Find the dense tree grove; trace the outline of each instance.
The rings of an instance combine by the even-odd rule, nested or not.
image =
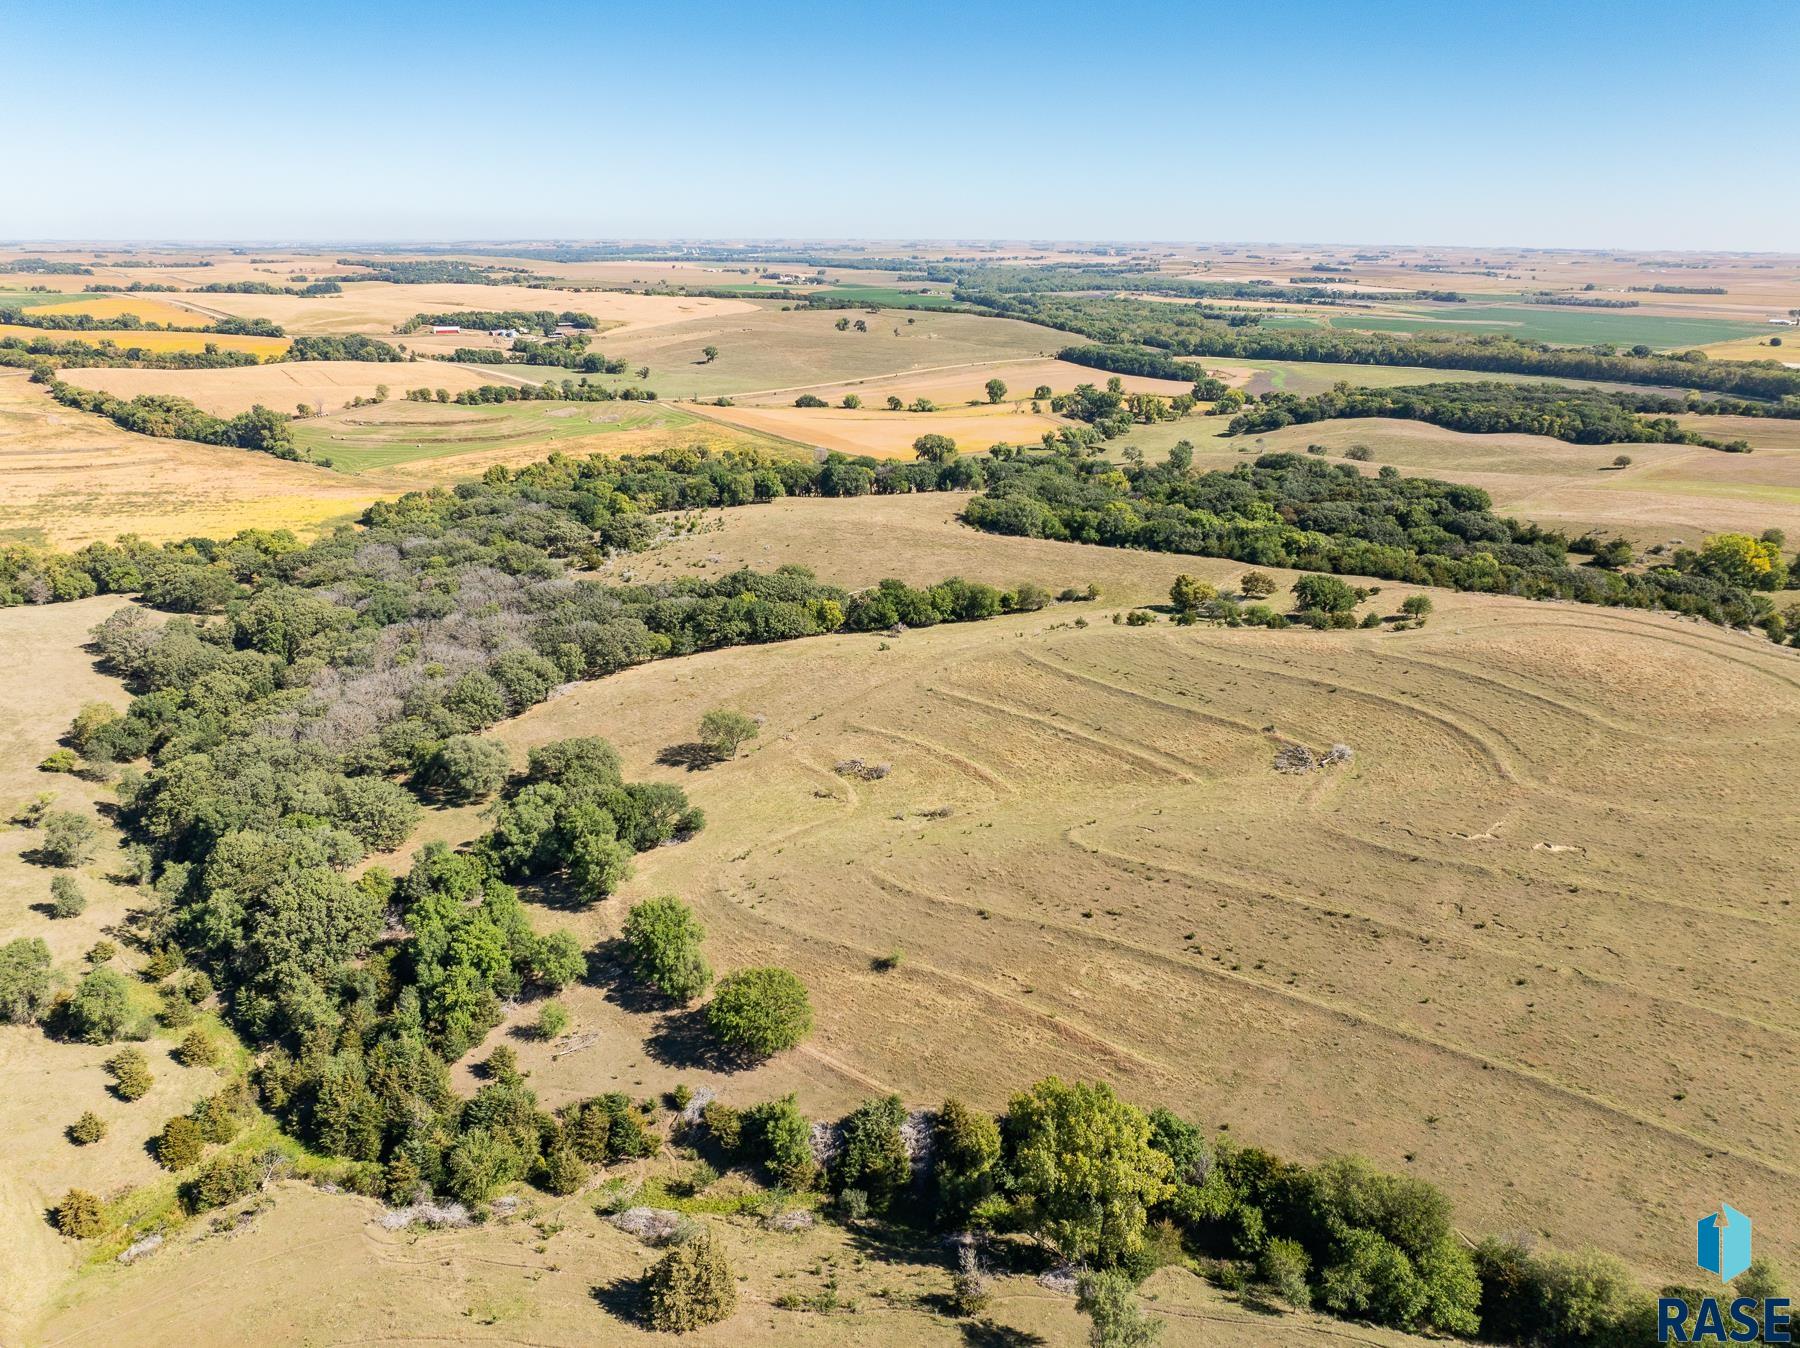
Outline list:
[[[407,359],[406,354],[393,345],[363,334],[297,335],[290,343],[286,359],[297,362],[316,361],[400,362]]]
[[[571,568],[655,537],[654,509],[715,496],[742,473],[747,501],[785,489],[776,464],[690,452],[640,460],[561,460],[371,507],[363,520],[305,546],[280,531],[155,547],[132,540],[59,559],[47,598],[98,589],[134,592],[177,615],[159,625],[135,606],[119,610],[94,630],[95,650],[136,694],[124,714],[84,709],[70,735],[88,762],[130,766],[119,786],[121,824],[150,851],[153,903],[144,937],[157,947],[179,947],[218,990],[226,1016],[263,1055],[256,1079],[265,1104],[319,1151],[401,1171],[474,1202],[513,1178],[567,1185],[581,1156],[632,1154],[642,1132],[611,1104],[553,1119],[503,1070],[466,1104],[448,1092],[448,1067],[497,1024],[508,1001],[552,994],[585,974],[587,955],[568,933],[535,934],[514,884],[531,884],[552,901],[590,902],[612,893],[637,854],[700,828],[701,820],[678,786],[623,781],[616,753],[597,739],[539,745],[493,807],[490,831],[462,853],[427,845],[399,878],[360,863],[406,839],[421,809],[401,779],[430,794],[491,791],[498,764],[470,737],[546,698],[556,686],[668,655],[838,631],[978,618],[1001,611],[1001,592],[952,581],[923,591],[894,581],[861,596],[823,585],[801,567],[623,587],[577,578]],[[720,1042],[749,1055],[780,1051],[810,1024],[805,994],[783,970],[750,970],[725,981],[713,1017]],[[640,914],[629,929],[643,971],[675,995],[695,995],[707,982],[696,929]],[[62,1033],[99,1044],[119,1037],[133,1014],[124,978],[103,966],[86,974],[58,1016]],[[24,1018],[42,1013],[38,946],[7,949],[8,1013]]]
[[[1010,476],[967,504],[967,522],[992,532],[1233,558],[1252,564],[1361,575],[1454,588],[1620,606],[1670,609],[1737,626],[1763,624],[1776,637],[1780,620],[1764,592],[1787,582],[1788,569],[1734,570],[1732,548],[1680,553],[1648,571],[1630,571],[1567,565],[1568,541],[1560,535],[1493,514],[1489,497],[1480,489],[1428,479],[1361,475],[1350,465],[1333,465],[1305,455],[1271,454],[1227,471],[1196,473],[1181,445],[1166,464],[1115,469],[1104,462],[1066,454],[1034,459],[1030,472]]]
[[[1449,1200],[1427,1181],[1380,1172],[1359,1159],[1339,1157],[1309,1168],[1206,1131],[1165,1108],[1146,1112],[1102,1084],[1045,1079],[1016,1094],[997,1118],[951,1099],[935,1111],[909,1115],[898,1097],[872,1098],[832,1125],[810,1121],[790,1096],[739,1110],[714,1101],[682,1138],[723,1163],[756,1168],[768,1182],[795,1189],[826,1188],[846,1207],[925,1227],[1021,1235],[1111,1278],[1109,1300],[1118,1301],[1166,1256],[1157,1251],[1172,1238],[1188,1252],[1218,1259],[1290,1304],[1415,1332],[1477,1337],[1490,1342],[1624,1344],[1654,1320],[1654,1301],[1615,1262],[1590,1252],[1568,1255],[1491,1240],[1473,1251],[1454,1230]]]
[[[1230,421],[1227,434],[1260,434],[1286,426],[1340,418],[1381,417],[1416,420],[1468,433],[1534,433],[1580,444],[1639,443],[1687,443],[1740,452],[1750,448],[1744,441],[1721,442],[1682,427],[1673,414],[1691,410],[1687,401],[1654,394],[1558,385],[1483,381],[1427,384],[1396,388],[1353,388],[1340,382],[1332,391],[1306,397],[1277,392],[1266,395]],[[1732,405],[1731,411],[1742,413],[1755,406]]]
[[[990,312],[1080,334],[1100,343],[1147,346],[1173,355],[1459,369],[1689,388],[1772,402],[1800,396],[1800,372],[1777,361],[1713,361],[1697,350],[1671,355],[1618,351],[1611,346],[1560,347],[1497,334],[1437,335],[1371,332],[1329,327],[1277,328],[1221,322],[1192,307],[1154,301],[1058,294],[994,295],[980,301]]]
[[[234,446],[269,453],[281,458],[297,459],[300,453],[293,444],[290,417],[259,404],[230,418],[217,417],[185,399],[166,394],[142,394],[128,400],[108,393],[53,380],[47,385],[52,397],[67,407],[104,416],[126,430],[155,437],[185,439],[209,444]]]
[[[418,313],[395,328],[395,334],[405,335],[428,327],[453,326],[482,331],[499,329],[534,330],[547,337],[560,324],[587,329],[598,328],[598,321],[593,315],[578,311],[554,311],[545,310],[508,310],[490,311],[468,310],[433,313]]]
[[[1163,353],[1134,346],[1086,344],[1061,348],[1056,359],[1118,374],[1191,382],[1204,378],[1204,370],[1193,362],[1179,361]]]
[[[43,337],[28,338],[9,336],[0,339],[0,365],[28,369],[34,372],[35,382],[47,383],[54,379],[57,368],[92,367],[129,367],[163,369],[194,369],[250,366],[263,363],[255,353],[221,348],[209,342],[202,351],[158,351],[136,346],[120,346],[106,337],[94,342]]]

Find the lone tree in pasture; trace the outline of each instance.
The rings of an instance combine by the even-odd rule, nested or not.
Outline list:
[[[862,402],[861,397],[853,393],[845,394],[841,401],[842,408],[853,410],[862,407]]]
[[[1402,602],[1401,611],[1407,616],[1420,623],[1432,612],[1433,606],[1432,600],[1427,595],[1417,594],[1409,597]]]
[[[746,1058],[765,1059],[799,1044],[812,1029],[812,1012],[805,987],[793,973],[775,966],[744,969],[723,978],[706,1009],[708,1024],[722,1047]]]
[[[1265,598],[1273,594],[1278,586],[1274,578],[1263,572],[1252,570],[1243,574],[1239,581],[1239,590],[1244,597],[1256,599]]]
[[[1356,592],[1346,583],[1334,576],[1319,574],[1311,574],[1300,577],[1291,589],[1300,610],[1315,610],[1327,613],[1350,612],[1358,603]]]
[[[1007,395],[1008,389],[1006,384],[998,378],[992,378],[986,382],[985,389],[989,404],[999,404]]]
[[[644,901],[632,907],[621,934],[636,975],[666,996],[686,1003],[699,995],[711,983],[711,971],[700,950],[705,931],[686,904],[671,895]]]
[[[40,851],[50,865],[65,868],[80,866],[92,860],[98,848],[99,829],[96,823],[85,815],[67,809],[48,812],[43,818]]]
[[[718,358],[719,352],[718,347],[711,345],[707,345],[702,349],[703,363],[712,363]]]
[[[709,1233],[703,1233],[674,1248],[651,1269],[646,1280],[647,1317],[653,1330],[682,1334],[728,1318],[736,1307],[736,1277],[724,1252]]]
[[[54,918],[63,919],[79,916],[86,908],[86,898],[79,886],[71,876],[58,874],[51,881],[51,913]]]
[[[955,442],[951,437],[938,433],[928,433],[917,438],[912,445],[918,460],[941,464],[947,463],[956,457],[957,450]]]
[[[1171,587],[1170,594],[1171,601],[1178,614],[1191,617],[1217,598],[1217,589],[1209,583],[1184,573],[1177,576]]]
[[[704,715],[700,723],[699,732],[700,740],[716,761],[725,761],[735,757],[742,745],[758,736],[760,728],[756,721],[743,713],[727,708],[715,708]]]

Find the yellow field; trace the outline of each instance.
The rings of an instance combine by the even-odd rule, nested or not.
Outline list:
[[[1772,360],[1800,366],[1800,328],[1779,328],[1771,326],[1770,336],[1745,337],[1700,347],[1714,360],[1765,361]],[[1771,336],[1781,339],[1782,346],[1771,345]]]
[[[156,541],[191,536],[226,536],[244,527],[291,528],[303,533],[329,519],[348,518],[393,489],[386,481],[352,479],[322,468],[279,460],[266,454],[132,434],[104,419],[59,406],[21,370],[0,371],[0,537],[75,546],[132,532]]]
[[[202,351],[210,344],[224,350],[247,351],[264,357],[278,356],[286,352],[290,344],[289,339],[281,338],[200,333],[145,331],[125,329],[98,331],[57,331],[18,325],[0,324],[0,337],[17,337],[28,341],[43,338],[59,341],[77,341],[94,344],[109,340],[122,348],[138,347],[157,352]],[[192,321],[201,321],[199,315],[189,315]]]
[[[230,416],[259,403],[291,415],[301,403],[312,409],[322,403],[326,412],[338,411],[356,397],[372,398],[383,384],[397,400],[409,387],[444,387],[454,393],[494,381],[468,368],[439,362],[388,363],[347,361],[306,361],[257,366],[199,370],[74,368],[62,371],[60,377],[70,383],[128,398],[144,394],[171,394],[186,398],[215,415]]]
[[[157,294],[104,295],[90,299],[38,306],[35,311],[40,314],[83,314],[98,318],[113,318],[131,313],[143,321],[184,326],[199,326],[206,320],[194,310]]]

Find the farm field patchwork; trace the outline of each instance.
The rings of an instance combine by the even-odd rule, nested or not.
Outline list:
[[[108,342],[125,349],[136,347],[156,352],[201,352],[210,345],[222,350],[245,351],[265,358],[281,356],[289,349],[290,341],[285,338],[220,334],[201,332],[173,332],[126,329],[104,330],[62,331],[0,323],[0,338],[11,337],[26,340],[76,341],[92,345]]]

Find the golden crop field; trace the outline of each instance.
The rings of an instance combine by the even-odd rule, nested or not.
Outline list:
[[[223,350],[246,351],[266,358],[281,356],[291,346],[288,338],[282,338],[189,332],[146,331],[133,329],[61,331],[0,323],[0,337],[15,337],[30,341],[45,338],[56,341],[76,341],[96,345],[107,341],[126,349],[135,347],[156,352],[201,352],[211,345]]]

